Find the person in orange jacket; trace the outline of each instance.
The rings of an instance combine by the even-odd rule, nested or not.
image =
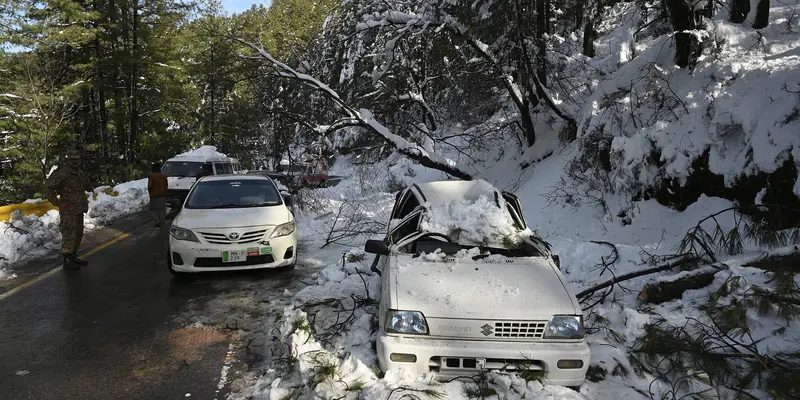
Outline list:
[[[156,222],[155,227],[162,228],[164,224],[166,216],[166,212],[168,185],[167,177],[161,172],[158,164],[152,164],[152,172],[148,180],[148,188],[150,199],[150,210],[153,211]]]

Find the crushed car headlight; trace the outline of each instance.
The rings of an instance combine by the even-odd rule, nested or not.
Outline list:
[[[199,241],[193,232],[187,229],[182,228],[174,226],[170,228],[170,232],[171,236],[177,240],[190,241],[195,242],[199,242]]]
[[[292,234],[295,230],[295,221],[291,221],[280,225],[275,228],[270,237],[271,238],[286,236]]]
[[[557,315],[552,317],[545,330],[544,337],[546,339],[580,339],[584,337],[583,315]]]
[[[386,331],[390,333],[412,334],[421,335],[428,335],[428,328],[426,320],[422,313],[415,311],[411,311],[389,310],[387,314],[386,323]]]

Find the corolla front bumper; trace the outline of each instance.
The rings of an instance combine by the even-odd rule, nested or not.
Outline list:
[[[259,243],[233,244],[212,244],[178,240],[170,236],[169,255],[173,270],[180,272],[195,272],[241,270],[284,267],[294,265],[297,257],[297,237],[296,230],[293,234],[263,241]],[[223,262],[223,255],[224,251],[245,251],[247,255],[246,261],[228,262]]]
[[[543,375],[543,383],[565,386],[580,386],[584,382],[590,359],[590,350],[585,341],[575,342],[510,342],[436,339],[423,336],[417,337],[404,337],[390,336],[380,333],[377,339],[377,353],[380,366],[384,371],[398,368],[419,374],[435,372],[442,378],[450,378],[460,376],[473,376],[484,370],[505,370],[511,372],[520,372],[525,371]]]

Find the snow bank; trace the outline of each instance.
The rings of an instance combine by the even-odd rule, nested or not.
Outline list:
[[[109,187],[103,187],[95,189],[89,203],[89,211],[85,220],[85,227],[88,229],[94,229],[108,223],[117,218],[143,210],[149,203],[149,195],[147,187],[148,179],[142,179],[121,184],[111,188],[112,193],[115,192],[119,194],[113,197],[105,192]]]
[[[14,264],[57,250],[60,246],[61,236],[59,229],[60,218],[58,210],[52,210],[41,216],[31,215],[24,215],[20,212],[12,213],[10,221],[0,222],[0,279],[10,279],[14,277],[10,270]],[[124,183],[113,187],[104,186],[96,188],[89,196],[89,210],[84,219],[84,226],[86,230],[92,230],[107,224],[117,218],[143,210],[149,203],[149,196],[147,188],[147,179]],[[116,197],[107,193],[117,193]]]

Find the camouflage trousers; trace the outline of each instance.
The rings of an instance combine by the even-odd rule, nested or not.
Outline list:
[[[84,214],[73,214],[65,213],[60,216],[60,230],[62,235],[61,254],[64,255],[73,254],[77,252],[80,246],[83,237],[84,227]]]

